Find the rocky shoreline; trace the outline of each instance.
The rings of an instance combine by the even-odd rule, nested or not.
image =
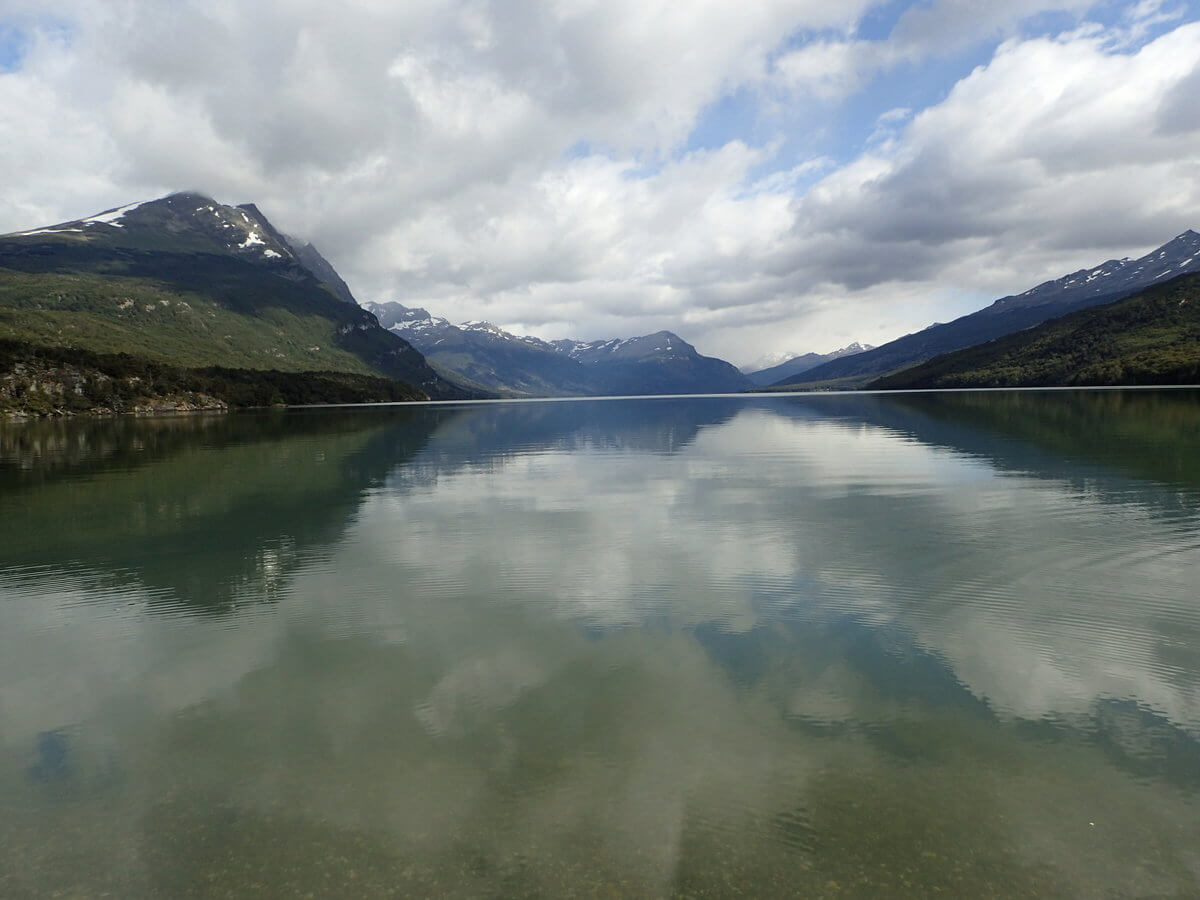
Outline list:
[[[117,379],[97,370],[73,365],[28,361],[15,363],[9,371],[0,376],[0,417],[10,421],[83,415],[109,416],[120,415],[156,415],[176,413],[227,411],[230,407],[225,401],[197,392],[184,392],[159,395],[139,390],[141,379],[135,376]]]
[[[0,420],[67,417],[77,415],[164,415],[292,405],[398,402],[427,400],[429,395],[407,384],[379,376],[333,371],[290,372],[213,367],[191,370],[126,354],[98,354],[70,347],[41,347],[0,339]]]

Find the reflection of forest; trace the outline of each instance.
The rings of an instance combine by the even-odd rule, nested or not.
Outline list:
[[[425,408],[405,407],[356,411],[271,413],[150,419],[64,420],[13,426],[0,432],[5,492],[0,497],[0,567],[67,566],[109,581],[134,579],[163,601],[214,611],[227,608],[240,588],[278,579],[305,551],[334,540],[357,508],[364,491],[380,483],[392,468],[419,451],[442,417]]]
[[[70,566],[120,581],[135,578],[161,600],[216,612],[229,608],[242,588],[265,588],[293,567],[300,554],[336,540],[367,492],[423,451],[421,468],[445,471],[536,448],[575,449],[582,447],[672,452],[686,446],[703,426],[733,417],[739,401],[714,401],[697,407],[656,401],[434,407],[418,406],[278,411],[209,416],[46,420],[0,426],[0,567]]]
[[[687,448],[703,429],[731,421],[743,410],[758,408],[789,418],[861,422],[987,460],[999,469],[1055,479],[1120,496],[1124,488],[1111,475],[1151,479],[1164,485],[1159,505],[1178,506],[1177,486],[1200,487],[1200,402],[1195,391],[1074,391],[1066,392],[979,392],[754,399],[705,398],[290,411],[216,416],[52,420],[0,427],[0,566],[66,565],[137,580],[167,600],[216,611],[228,606],[239,585],[252,585],[291,566],[298,554],[336,539],[367,491],[407,464],[430,477],[532,451],[629,451],[670,454]]]
[[[21,423],[0,421],[0,484],[6,491],[22,485],[44,483],[64,474],[74,478],[115,468],[130,467],[155,460],[201,440],[224,441],[239,427],[248,424],[245,420],[220,414],[196,414],[165,417],[62,418],[36,419]],[[265,425],[271,421],[271,416],[258,416],[257,420]]]
[[[1200,390],[1159,390],[977,391],[795,397],[771,408],[785,415],[789,409],[805,414],[866,422],[906,434],[930,446],[942,446],[984,458],[1000,469],[1056,478],[1069,471],[1078,471],[1081,462],[1102,466],[1129,477],[1151,480],[1169,486],[1200,487]]]

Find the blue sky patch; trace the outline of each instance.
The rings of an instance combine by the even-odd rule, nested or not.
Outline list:
[[[0,72],[12,72],[19,69],[28,49],[29,39],[27,32],[13,25],[6,25],[0,24]]]

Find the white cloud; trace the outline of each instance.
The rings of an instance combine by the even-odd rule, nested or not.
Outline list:
[[[1200,25],[1177,28],[1133,54],[1112,52],[1099,35],[1065,42],[1049,40],[1012,41],[1002,45],[991,62],[958,83],[944,102],[919,113],[885,152],[872,151],[827,176],[795,203],[796,226],[779,266],[797,286],[828,281],[846,287],[845,316],[893,317],[893,327],[913,329],[930,321],[881,302],[881,290],[891,278],[931,293],[948,284],[999,296],[1106,258],[1147,250],[1198,222],[1200,175],[1194,153],[1196,120],[1188,118],[1187,88],[1200,58]]]
[[[862,89],[887,64],[882,43],[843,40],[812,42],[782,56],[774,63],[778,80],[788,89],[809,93],[821,99],[838,99]]]
[[[1185,24],[1144,46],[1129,42],[1135,29],[1161,28],[1179,9],[1155,2],[1130,5],[1118,24],[1032,39],[1013,36],[1035,14],[1055,9],[1078,21],[1091,2],[989,4],[952,0],[910,7],[885,41],[853,38],[872,1],[757,4],[608,2],[443,0],[424,4],[282,2],[61,2],[52,22],[39,3],[9,0],[2,15],[32,38],[18,69],[0,76],[0,167],[23,175],[0,186],[0,230],[34,227],[175,189],[202,189],[227,202],[256,201],[283,229],[313,238],[363,299],[398,299],[455,319],[485,318],[552,337],[623,335],[672,327],[705,351],[741,361],[784,348],[827,350],[856,339],[876,343],[1071,268],[1151,246],[1196,223],[1195,83],[1200,57],[1196,24]],[[772,109],[759,124],[797,115],[818,134],[843,98],[871,87],[878,73],[1008,35],[993,57],[930,108],[885,112],[859,153],[798,157],[769,130],[694,151],[685,141],[722,98]]]

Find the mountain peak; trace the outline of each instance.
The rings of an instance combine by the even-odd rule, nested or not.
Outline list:
[[[207,195],[196,191],[185,190],[170,193],[159,199],[162,201],[172,201],[182,203],[200,204],[209,205],[219,205],[213,198]]]
[[[335,296],[349,304],[357,306],[357,301],[331,264],[309,243],[298,242],[279,232],[255,204],[225,205],[198,191],[184,189],[159,198],[118,207],[84,218],[13,234],[8,237],[85,243],[97,248],[152,248],[159,251],[232,255],[245,261],[270,267],[277,273],[292,279],[314,278]]]
[[[863,344],[857,341],[855,341],[844,347],[834,351],[832,355],[836,354],[837,356],[850,355],[874,349],[873,345],[867,344]]]
[[[833,352],[822,354],[811,352],[800,354],[791,353],[763,360],[770,364],[749,367],[743,370],[758,387],[765,387],[796,376],[819,365],[847,356],[853,355],[875,349],[871,346],[856,341]]]
[[[462,323],[459,327],[464,330],[484,332],[504,336],[511,336],[497,325],[485,320],[473,320]]]
[[[407,307],[394,301],[380,303],[366,302],[362,306],[373,314],[384,328],[401,333],[414,330],[419,331],[444,327],[453,327],[447,320],[432,316],[427,309],[416,307]]]
[[[336,272],[313,271],[255,205],[226,206],[199,192],[181,191],[152,200],[133,203],[57,225],[5,237],[0,243],[0,312],[19,312],[5,317],[9,336],[34,345],[75,346],[82,351],[108,353],[117,351],[183,368],[217,366],[286,372],[327,371],[399,378],[427,393],[462,394],[439,377],[405,340],[382,329],[365,309],[336,300]],[[36,308],[35,317],[21,312]]]

